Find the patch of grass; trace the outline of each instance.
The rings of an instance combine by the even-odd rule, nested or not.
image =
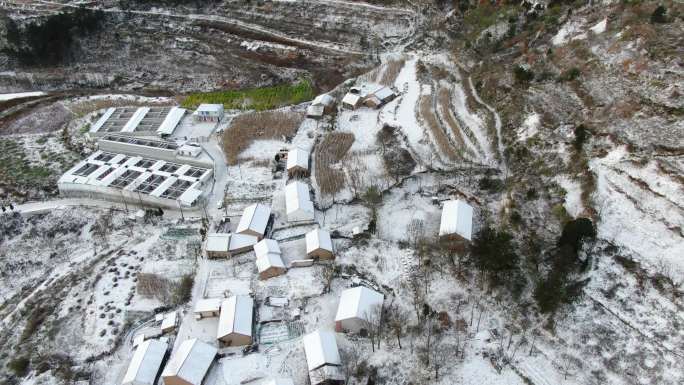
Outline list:
[[[572,81],[578,78],[581,74],[580,68],[574,67],[562,72],[559,76],[557,80],[560,82],[563,82]]]
[[[222,140],[223,149],[229,164],[233,165],[237,164],[239,155],[243,151],[249,147],[254,140],[273,139],[286,139],[294,135],[299,127],[304,118],[304,113],[276,110],[278,111],[253,112],[240,115],[233,119],[228,129],[224,132]]]
[[[223,104],[226,109],[239,109],[243,110],[252,109],[259,111],[263,111],[289,105],[297,104],[305,101],[310,100],[314,97],[314,91],[309,80],[303,79],[294,84],[286,84],[268,87],[239,90],[232,90],[189,94],[181,103],[183,107],[194,109],[201,103]]]
[[[7,366],[17,377],[22,378],[28,374],[30,360],[27,356],[23,355],[16,358],[8,362]]]
[[[324,138],[316,147],[315,156],[316,165],[315,172],[316,180],[323,195],[332,195],[341,190],[344,186],[345,180],[345,173],[333,165],[341,160],[351,147],[355,139],[354,135],[350,133],[334,132],[330,132]]]
[[[51,193],[56,191],[56,187],[52,170],[47,167],[40,165],[32,165],[28,160],[22,144],[19,142],[9,139],[0,139],[0,188],[5,189],[12,195],[23,196],[31,190]]]

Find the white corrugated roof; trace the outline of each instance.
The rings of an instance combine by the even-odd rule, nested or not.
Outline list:
[[[258,241],[258,238],[256,236],[245,234],[232,234],[230,238],[229,251],[234,251],[255,245]]]
[[[207,251],[216,252],[224,252],[228,251],[230,243],[231,234],[225,233],[213,233],[207,235],[206,248]]]
[[[267,253],[263,254],[258,254],[256,258],[256,263],[258,270],[260,273],[272,267],[276,267],[285,268],[285,266],[282,260],[280,253]]]
[[[252,337],[253,300],[250,296],[240,295],[229,297],[222,302],[218,328],[217,335],[217,339],[234,333]]]
[[[382,305],[384,298],[382,294],[368,288],[361,286],[356,287],[344,290],[341,294],[335,321],[345,320],[353,318],[366,319],[374,311],[373,307],[375,306]]]
[[[333,247],[330,235],[328,231],[320,229],[316,229],[307,233],[305,237],[306,239],[306,249],[307,253],[319,249],[327,250],[333,252]]]
[[[342,103],[352,105],[356,105],[360,102],[361,96],[357,94],[347,93],[344,97],[342,101]]]
[[[272,379],[266,382],[264,385],[294,385],[294,383],[292,379],[288,378],[279,378],[275,379]]]
[[[177,107],[173,107],[166,116],[164,120],[161,124],[157,130],[157,134],[162,135],[168,135],[172,134],[180,121],[186,112],[186,110],[182,108]]]
[[[294,148],[288,152],[287,163],[287,170],[297,167],[303,168],[307,170],[309,169],[309,152],[306,151],[300,148]]]
[[[223,105],[221,104],[200,104],[197,109],[196,111],[216,112],[220,112],[223,111]]]
[[[206,298],[198,300],[195,306],[194,311],[195,313],[208,312],[219,312],[223,298]]]
[[[324,115],[325,111],[324,109],[325,107],[321,105],[311,105],[307,107],[307,110],[306,115],[310,117],[321,117]]]
[[[121,385],[153,385],[167,350],[168,344],[165,342],[157,340],[148,340],[139,344],[130,362]]]
[[[182,342],[178,349],[166,366],[162,375],[164,377],[172,377],[176,376],[184,380],[193,385],[201,385],[202,381],[214,359],[218,351],[216,347],[195,339],[191,339]]]
[[[313,213],[314,211],[312,202],[310,201],[309,192],[307,185],[299,181],[294,181],[285,186],[286,202],[286,210],[288,215],[300,210],[307,212]]]
[[[165,314],[161,324],[161,329],[163,330],[169,328],[175,327],[177,322],[177,314],[176,311]]]
[[[389,88],[384,86],[377,89],[374,93],[374,95],[379,99],[383,101],[388,98],[392,97],[395,93]]]
[[[260,255],[265,255],[269,253],[273,253],[280,254],[281,252],[280,248],[277,241],[272,239],[263,239],[254,245],[254,250],[257,257]]]
[[[99,130],[110,117],[114,112],[117,108],[108,108],[105,112],[91,128],[90,127],[90,132],[94,133],[99,131]]]
[[[456,234],[469,241],[472,239],[472,231],[473,209],[469,204],[461,200],[444,201],[444,205],[442,210],[439,236],[446,235]]]
[[[237,233],[241,233],[248,230],[251,230],[263,235],[265,232],[271,212],[271,208],[263,204],[253,204],[245,208],[245,209],[236,230]]]
[[[129,133],[134,131],[143,119],[150,109],[149,107],[139,107],[131,117],[126,123],[121,130],[121,132],[127,132]]]
[[[336,365],[341,365],[341,362],[334,333],[329,331],[316,331],[306,335],[303,338],[304,347],[307,361],[308,369],[310,371],[327,364]]]
[[[195,202],[202,194],[202,190],[197,189],[193,187],[189,188],[179,196],[178,201],[183,205],[188,206],[192,206]]]

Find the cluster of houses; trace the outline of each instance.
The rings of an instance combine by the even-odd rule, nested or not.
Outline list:
[[[351,87],[348,93],[342,98],[342,107],[354,110],[362,106],[377,109],[392,101],[397,95],[391,88],[385,86],[374,84],[363,84],[363,85]],[[314,119],[319,119],[328,114],[335,108],[335,99],[329,94],[321,94],[315,98],[307,109],[307,117]]]

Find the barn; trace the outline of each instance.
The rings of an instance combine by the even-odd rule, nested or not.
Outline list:
[[[217,339],[227,346],[237,346],[248,345],[252,343],[253,300],[250,296],[240,295],[229,297],[222,302],[217,334]]]
[[[245,208],[242,216],[236,230],[236,233],[256,236],[259,240],[263,238],[269,223],[271,214],[271,208],[266,205],[257,203],[259,204],[253,204]]]
[[[176,352],[169,361],[162,374],[162,378],[165,385],[201,385],[204,378],[213,362],[218,350],[217,348],[197,339],[189,339],[181,343]]]
[[[230,256],[229,251],[229,247],[231,238],[231,234],[227,233],[212,233],[207,235],[207,239],[205,244],[205,248],[208,258],[226,258]]]
[[[472,240],[472,232],[473,208],[463,200],[451,200],[445,202],[442,210],[439,234],[440,238],[451,238],[459,240],[470,241]]]
[[[294,181],[285,186],[287,221],[292,222],[310,221],[314,220],[314,208],[309,196],[309,189],[307,185],[299,181]]]
[[[277,241],[270,239],[264,239],[254,245],[254,249],[256,256],[256,263],[259,273],[259,277],[263,280],[284,274],[286,269],[281,257],[281,251]]]
[[[328,231],[320,229],[316,229],[307,233],[305,237],[306,241],[306,250],[308,258],[325,260],[334,258],[333,246],[330,234]]]
[[[167,352],[168,344],[166,341],[154,340],[148,340],[139,344],[135,352],[132,357],[122,382],[122,385],[154,385],[161,371],[161,367]]]
[[[341,370],[341,361],[334,333],[330,331],[321,331],[319,330],[304,336],[303,341],[311,385],[329,384],[344,384],[344,376]]]
[[[335,319],[335,328],[337,332],[348,331],[355,333],[365,334],[365,330],[367,322],[376,322],[374,318],[379,316],[379,312],[384,300],[383,294],[362,286],[352,288],[342,291]]]
[[[306,151],[300,148],[294,148],[288,152],[286,170],[287,168],[288,178],[301,177],[305,177],[309,176],[309,152]]]

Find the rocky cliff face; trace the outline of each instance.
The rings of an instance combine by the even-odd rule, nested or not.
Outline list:
[[[329,88],[347,77],[372,65],[377,60],[376,53],[383,49],[401,44],[412,36],[413,12],[370,7],[350,6],[347,2],[270,2],[247,4],[240,2],[224,2],[199,8],[178,6],[165,8],[139,8],[120,9],[117,2],[103,4],[104,18],[96,32],[76,38],[64,63],[46,68],[24,65],[15,57],[6,53],[1,55],[0,89],[7,92],[21,89],[112,88],[123,90],[162,90],[176,92],[265,85],[287,81],[311,74],[316,85],[322,88]],[[68,4],[46,8],[41,2],[28,2],[20,7],[10,2],[4,12],[20,26],[39,22],[58,12],[74,10]]]

